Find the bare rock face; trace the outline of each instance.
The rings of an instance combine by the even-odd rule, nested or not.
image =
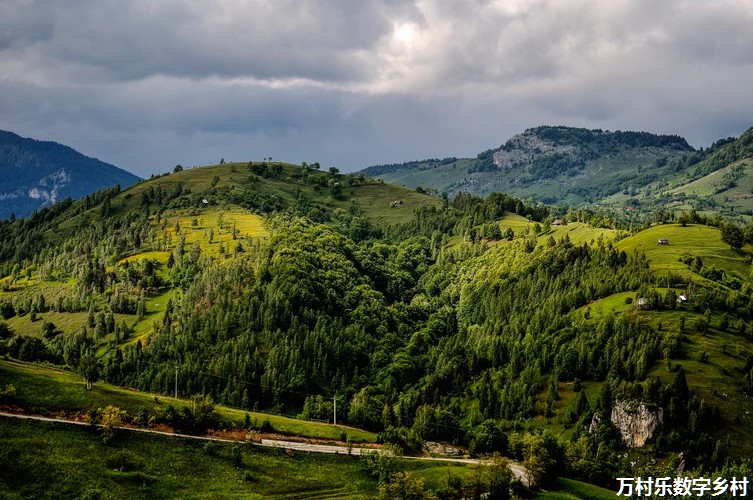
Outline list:
[[[650,409],[645,403],[636,401],[624,401],[617,401],[613,407],[610,420],[618,428],[627,447],[641,447],[652,437],[656,431],[663,423],[663,408]]]
[[[589,434],[591,434],[595,432],[602,420],[602,416],[599,412],[595,412],[593,416],[590,424],[588,430]]]
[[[502,148],[493,153],[493,160],[496,167],[503,170],[510,170],[520,169],[529,165],[537,158],[545,158],[558,156],[562,158],[566,158],[571,162],[575,162],[582,155],[588,153],[584,148],[569,144],[558,144],[550,140],[541,138],[535,131],[529,130],[521,134],[516,135]]]
[[[429,454],[434,455],[455,456],[459,456],[463,455],[463,451],[456,447],[446,444],[436,442],[426,441],[424,447],[424,448]]]

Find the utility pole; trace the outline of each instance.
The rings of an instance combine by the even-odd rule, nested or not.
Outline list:
[[[337,419],[336,404],[336,393],[334,397],[333,396],[334,410],[334,424],[336,427],[337,423]]]
[[[177,400],[178,396],[178,368],[176,364],[175,373],[175,381],[174,396]]]

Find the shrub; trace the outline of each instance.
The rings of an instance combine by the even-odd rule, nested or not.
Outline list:
[[[9,326],[4,321],[0,321],[0,340],[7,339],[11,337],[12,333]]]
[[[111,469],[115,469],[121,472],[126,472],[136,470],[139,468],[135,459],[131,453],[125,450],[121,450],[107,460],[107,466]]]
[[[275,431],[274,427],[271,423],[269,419],[270,418],[265,418],[260,427],[260,432],[270,433]]]
[[[98,409],[98,413],[101,415],[100,420],[102,439],[105,444],[109,444],[115,436],[117,428],[123,424],[123,420],[126,416],[126,412],[116,407],[110,405],[103,409]]]
[[[0,389],[0,401],[8,400],[12,400],[16,394],[16,390],[14,386],[8,383],[4,388]]]
[[[414,430],[403,427],[399,427],[389,426],[388,428],[378,434],[378,442],[394,445],[404,450],[415,452],[421,450],[423,446],[423,442],[418,434]]]

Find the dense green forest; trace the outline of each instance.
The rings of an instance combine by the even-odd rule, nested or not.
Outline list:
[[[645,449],[642,460],[657,459],[668,468],[682,451],[687,469],[711,470],[746,455],[753,442],[736,449],[729,441],[741,428],[753,432],[742,412],[753,389],[753,357],[750,322],[753,318],[749,245],[753,229],[691,214],[663,214],[666,231],[706,231],[721,247],[711,258],[686,252],[663,267],[638,242],[638,229],[606,213],[566,211],[496,193],[484,198],[463,194],[444,200],[422,195],[413,206],[393,206],[396,195],[375,181],[310,167],[267,163],[194,169],[143,182],[128,190],[110,189],[39,211],[29,218],[0,222],[0,339],[0,354],[21,360],[45,362],[76,369],[93,384],[99,380],[166,395],[176,390],[183,396],[202,395],[227,405],[328,420],[336,397],[338,416],[353,425],[380,433],[380,440],[417,452],[424,441],[445,441],[466,447],[472,455],[497,452],[521,460],[531,472],[532,485],[544,485],[558,474],[609,486],[618,475],[634,473],[635,449],[628,454],[619,432],[608,416],[619,401],[637,401],[663,410],[663,424]],[[724,388],[743,401],[727,406],[688,372],[697,363],[718,366]],[[702,357],[692,353],[709,339],[715,339]],[[387,219],[378,214],[389,209],[404,215]],[[417,193],[404,190],[397,195],[406,200]],[[267,190],[276,181],[286,190]]]

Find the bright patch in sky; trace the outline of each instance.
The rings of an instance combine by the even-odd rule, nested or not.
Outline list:
[[[416,33],[415,29],[413,25],[409,23],[403,23],[396,26],[393,34],[394,38],[398,41],[405,44],[409,44],[415,39]]]

